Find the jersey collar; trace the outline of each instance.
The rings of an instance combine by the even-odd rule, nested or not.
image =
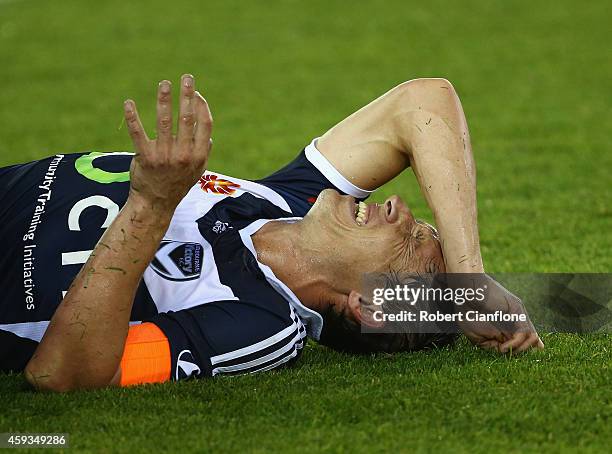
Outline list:
[[[257,258],[257,254],[251,236],[269,222],[274,221],[297,222],[303,218],[297,217],[288,217],[290,218],[266,219],[261,219],[254,222],[239,231],[240,236],[244,244],[251,252],[269,284],[291,304],[298,314],[306,326],[308,335],[315,340],[319,340],[323,325],[323,319],[320,314],[304,306],[290,288],[285,285],[281,280],[277,278],[270,267],[262,263]]]

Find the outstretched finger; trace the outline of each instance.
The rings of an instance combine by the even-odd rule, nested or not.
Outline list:
[[[194,101],[195,93],[193,76],[187,74],[182,76],[181,80],[180,101],[177,140],[180,151],[190,151],[194,138],[195,115],[194,108]]]
[[[157,147],[163,151],[167,151],[171,148],[173,139],[172,136],[172,111],[171,88],[171,84],[169,80],[164,80],[159,83],[157,101]]]
[[[126,100],[124,104],[124,113],[127,126],[129,133],[135,148],[138,153],[146,152],[146,147],[149,140],[143,127],[137,111],[136,106],[133,100]]]
[[[212,145],[212,141],[211,137],[213,120],[212,121],[212,116],[209,106],[207,102],[197,90],[195,95],[196,111],[196,115],[197,121],[196,125],[194,151],[200,156],[207,157]]]

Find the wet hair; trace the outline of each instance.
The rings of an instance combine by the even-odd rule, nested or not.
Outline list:
[[[319,343],[338,351],[356,354],[366,354],[382,352],[386,353],[407,352],[440,347],[454,343],[458,336],[454,333],[362,333],[360,325],[330,309],[324,316],[324,324]]]
[[[320,343],[336,350],[349,353],[365,354],[381,352],[389,353],[413,351],[446,346],[453,343],[457,338],[458,329],[454,323],[440,324],[419,327],[418,331],[425,332],[391,332],[384,326],[377,332],[362,332],[361,326],[343,313],[338,313],[331,307],[323,314],[324,324],[320,339]],[[393,288],[397,285],[420,286],[431,288],[446,288],[445,275],[435,274],[403,273],[391,272],[390,273],[377,275],[370,284],[374,287]],[[452,305],[442,304],[435,300],[419,300],[419,309],[425,309],[429,312],[438,311],[449,312],[453,310]],[[388,301],[382,307],[384,312],[397,313],[405,308],[404,302]],[[429,328],[434,332],[426,332]]]

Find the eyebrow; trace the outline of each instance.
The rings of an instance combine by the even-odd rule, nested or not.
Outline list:
[[[432,233],[434,237],[435,238],[439,240],[440,238],[440,236],[436,228],[429,224],[426,224],[426,225]]]

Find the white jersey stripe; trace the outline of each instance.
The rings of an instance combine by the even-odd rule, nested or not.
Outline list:
[[[300,348],[296,348],[292,354],[287,356],[276,362],[262,368],[251,371],[250,373],[264,372],[265,371],[270,370],[281,365],[282,364],[287,362],[296,356],[301,348],[300,346]]]
[[[84,251],[65,252],[61,254],[62,265],[66,265],[85,264],[89,258],[93,250],[88,250]]]
[[[263,340],[252,345],[219,355],[211,357],[211,366],[228,360],[235,359],[252,354],[260,350],[262,350],[273,345],[289,335],[299,327],[297,323],[292,323],[291,325],[279,332]]]
[[[40,342],[50,322],[48,321],[40,321],[36,322],[29,322],[9,324],[0,324],[0,330],[8,331],[20,337],[30,339],[35,341]]]
[[[292,348],[295,348],[305,336],[305,333],[300,333],[298,329],[298,333],[284,346],[266,355],[247,362],[229,366],[223,366],[215,368],[211,371],[213,376],[219,373],[232,372],[246,369],[263,364],[281,356]]]

